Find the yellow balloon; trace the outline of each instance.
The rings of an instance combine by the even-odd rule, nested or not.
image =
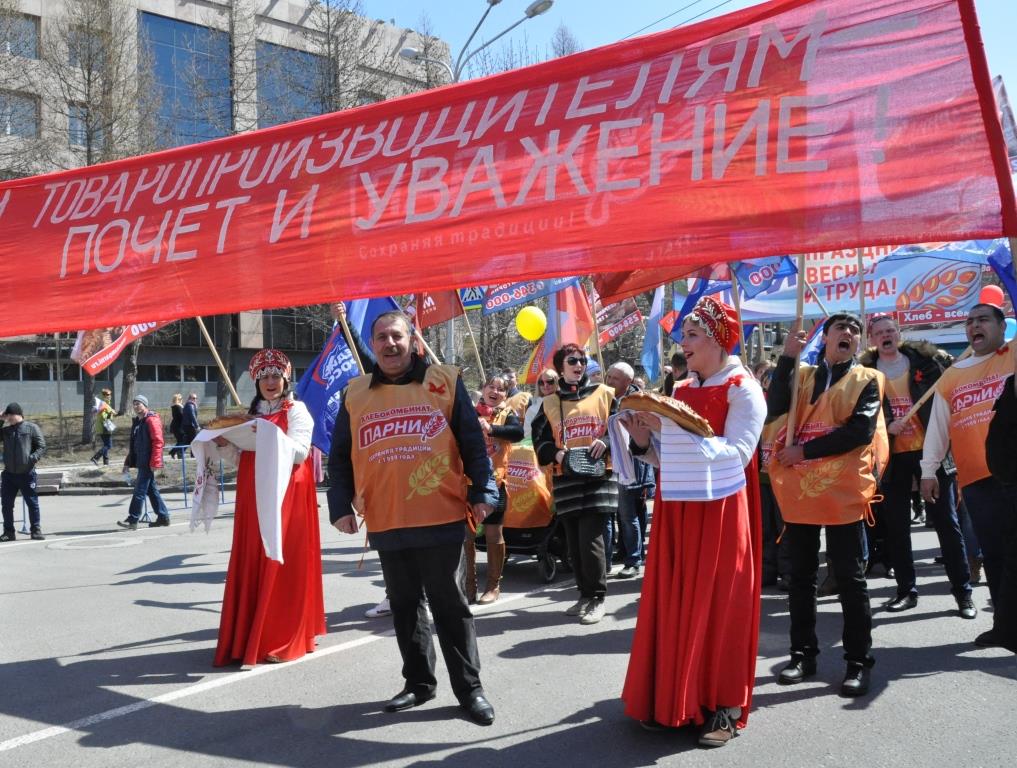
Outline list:
[[[544,312],[536,306],[526,306],[518,312],[515,320],[517,330],[522,337],[530,342],[539,340],[546,330],[547,322]]]

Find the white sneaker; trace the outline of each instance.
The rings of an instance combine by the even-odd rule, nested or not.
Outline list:
[[[605,604],[603,599],[590,599],[586,609],[582,614],[580,621],[581,624],[590,625],[597,623],[602,619],[605,613]]]
[[[588,603],[592,601],[587,598],[580,598],[577,602],[565,611],[565,615],[570,616],[580,616],[586,611]]]
[[[390,606],[389,599],[385,597],[379,604],[365,612],[365,616],[368,618],[377,618],[391,615],[392,611]]]

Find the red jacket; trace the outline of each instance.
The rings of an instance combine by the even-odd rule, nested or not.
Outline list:
[[[127,466],[132,467],[146,464],[151,470],[160,469],[163,465],[163,458],[162,453],[164,445],[163,428],[160,416],[157,412],[150,410],[143,418],[135,417],[132,424],[130,447],[126,462]]]

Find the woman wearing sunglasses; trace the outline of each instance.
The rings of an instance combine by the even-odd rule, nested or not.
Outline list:
[[[654,513],[652,531],[630,661],[623,694],[626,714],[641,721],[648,728],[683,726],[691,722],[701,726],[700,746],[723,747],[745,723],[750,708],[755,669],[759,621],[761,536],[758,477],[755,454],[767,409],[759,383],[732,353],[738,339],[738,325],[733,309],[707,296],[700,301],[682,324],[682,344],[691,378],[677,384],[673,397],[686,403],[712,424],[719,448],[740,459],[746,475],[746,485],[726,497],[710,501],[661,501],[660,490],[668,474],[666,443],[660,457],[651,443],[651,432],[661,432],[660,416],[646,413],[622,415],[633,442],[633,454],[658,467],[664,462]]]
[[[532,429],[534,447],[539,463],[553,468],[553,494],[557,515],[565,530],[571,561],[580,599],[566,611],[566,615],[579,617],[581,624],[595,624],[603,618],[607,579],[607,566],[603,535],[605,515],[613,515],[618,509],[618,489],[607,462],[606,471],[600,476],[566,473],[566,451],[586,451],[591,462],[609,458],[605,434],[608,418],[615,408],[613,389],[602,384],[590,384],[586,373],[587,359],[585,352],[575,344],[566,344],[555,352],[552,360],[559,377],[557,393],[544,395],[541,411],[534,418]]]
[[[544,398],[557,392],[559,379],[558,373],[552,369],[546,369],[540,375],[536,384],[537,394],[531,401],[525,413],[523,425],[524,439],[532,437],[532,424],[536,415],[540,412]]]

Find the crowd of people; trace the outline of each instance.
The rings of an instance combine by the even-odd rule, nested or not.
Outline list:
[[[712,428],[712,436],[692,438],[665,414],[625,404],[647,386],[623,360],[591,373],[592,357],[578,344],[563,344],[537,378],[534,397],[520,388],[510,368],[488,379],[475,402],[456,367],[432,362],[415,351],[412,320],[398,311],[376,317],[366,344],[355,339],[368,368],[343,392],[327,461],[329,521],[344,535],[365,532],[380,561],[387,598],[371,615],[391,614],[402,662],[402,687],[383,707],[390,713],[421,705],[436,696],[433,623],[454,692],[468,718],[481,725],[493,724],[496,712],[481,682],[481,661],[471,604],[497,602],[506,555],[507,465],[514,446],[528,440],[552,492],[556,526],[563,530],[577,594],[563,612],[586,626],[602,621],[610,579],[644,578],[623,696],[626,713],[650,730],[697,725],[702,747],[723,747],[746,725],[752,706],[762,587],[776,585],[789,593],[789,657],[777,681],[792,686],[816,674],[820,643],[816,625],[821,550],[843,614],[844,697],[865,696],[874,667],[872,611],[867,576],[877,548],[898,589],[883,609],[893,613],[915,608],[919,594],[910,536],[913,492],[919,490],[936,533],[959,617],[975,619],[973,559],[983,562],[993,609],[993,627],[972,639],[976,645],[1017,651],[1017,499],[1014,495],[1017,345],[1005,343],[1003,312],[993,305],[975,305],[965,322],[971,355],[957,361],[928,344],[904,342],[893,316],[874,316],[867,325],[871,349],[859,351],[864,321],[844,312],[826,318],[816,365],[798,363],[807,335],[797,328],[786,338],[780,358],[748,370],[737,355],[739,324],[731,308],[707,296],[683,319],[681,349],[673,356],[662,388],[663,403],[690,408]],[[233,540],[214,664],[284,662],[310,652],[325,629],[310,413],[292,394],[292,366],[282,351],[258,351],[248,368],[257,392],[244,419],[270,423],[287,438],[288,451],[271,459],[292,463],[278,509],[282,558],[267,555],[257,452],[216,433],[210,450],[238,467]],[[41,433],[12,402],[4,412],[3,538],[13,540],[12,500],[22,492],[30,509],[33,538],[42,538],[37,501],[31,501],[35,464],[46,448]],[[136,529],[146,496],[157,514],[152,527],[170,523],[153,475],[163,455],[163,425],[143,395],[137,395],[126,466],[137,468],[137,482],[124,528]],[[171,429],[179,445],[194,440],[197,421],[178,400]],[[92,460],[108,462],[111,407],[105,391],[96,428],[103,445]],[[478,587],[476,542],[486,549],[486,582]],[[974,531],[965,535],[962,515],[969,515]]]

